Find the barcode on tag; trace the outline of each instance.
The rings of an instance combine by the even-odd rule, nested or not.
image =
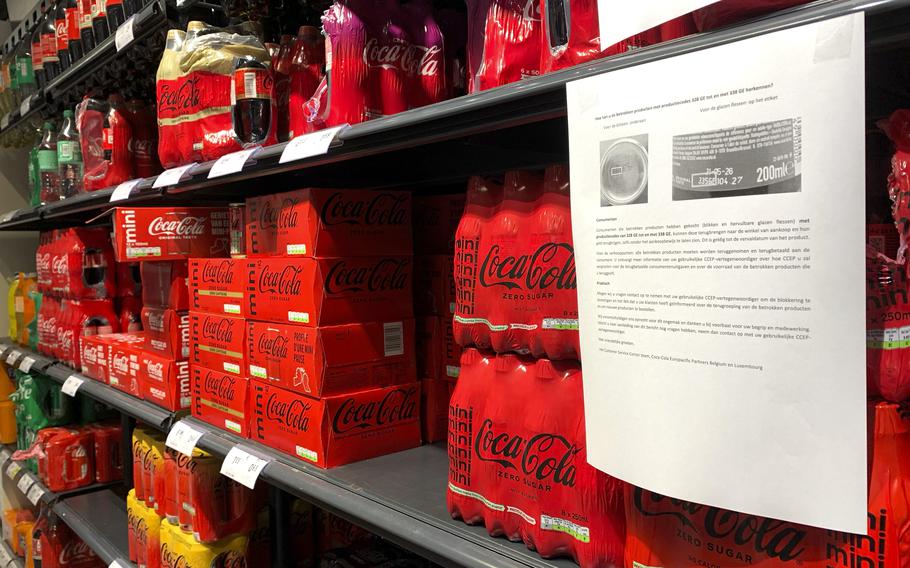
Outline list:
[[[256,83],[256,74],[251,72],[244,72],[244,91],[246,98],[258,98],[257,94]]]
[[[26,496],[29,501],[33,505],[37,505],[40,499],[44,496],[46,492],[43,486],[39,483],[34,483],[31,488],[28,492]]]
[[[383,324],[384,354],[386,357],[403,355],[404,351],[403,330],[403,322],[388,322]]]
[[[20,472],[22,468],[18,462],[13,461],[7,468],[6,473],[8,478],[12,479]]]

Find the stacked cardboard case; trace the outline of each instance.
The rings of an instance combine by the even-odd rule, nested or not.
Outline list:
[[[304,189],[292,192],[248,199],[245,206],[246,232],[245,259],[191,264],[190,279],[194,415],[218,426],[232,430],[321,467],[331,467],[420,445],[420,387],[417,382],[412,295],[413,266],[410,195],[406,192],[357,190]],[[232,313],[223,306],[240,303],[241,313]],[[227,421],[239,423],[239,431]]]

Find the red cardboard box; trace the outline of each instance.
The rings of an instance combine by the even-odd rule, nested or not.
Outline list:
[[[421,444],[419,416],[420,383],[394,386],[319,399],[310,398],[255,379],[251,379],[251,437],[279,450],[311,462],[320,467],[332,467],[416,447]]]
[[[249,376],[262,379],[287,389],[316,397],[328,396],[374,388],[415,382],[417,376],[414,336],[414,321],[409,319],[392,322],[375,322],[313,328],[295,325],[247,321],[247,367]]]
[[[245,302],[246,282],[245,274],[246,268],[246,261],[242,259],[191,259],[189,266],[189,290],[191,310],[230,315],[242,315]]]
[[[139,346],[144,342],[144,334],[111,334],[80,337],[82,354],[81,363],[82,374],[99,381],[109,384],[109,370],[111,355],[111,346],[116,343],[121,344]]]
[[[454,254],[454,247],[455,233],[465,208],[466,192],[461,192],[456,194],[428,196],[414,196],[413,206],[414,254]]]
[[[249,437],[249,419],[248,408],[249,382],[247,378],[205,368],[194,364],[191,369],[192,402],[191,409],[193,416],[217,427],[244,437]]]
[[[148,307],[163,308],[169,308],[177,310],[189,310],[188,277],[188,263],[185,259],[176,261],[147,261],[140,263],[143,305]]]
[[[140,344],[114,343],[109,346],[109,366],[108,373],[109,383],[112,387],[137,397],[141,397],[141,389],[139,383],[139,373],[141,365],[140,359],[142,351]]]
[[[455,342],[453,332],[452,317],[427,316],[416,319],[416,333],[417,371],[419,379],[434,379],[457,378],[459,374],[462,348]]]
[[[427,379],[421,382],[421,418],[423,441],[429,443],[446,440],[448,429],[448,411],[450,396],[450,380]]]
[[[221,370],[235,375],[242,376],[245,368],[245,322],[243,318],[192,311],[190,315],[190,325],[191,359],[194,365],[198,365],[215,370]]]
[[[176,311],[172,309],[165,309],[144,307],[141,312],[143,329],[145,333],[145,350],[174,359],[187,359],[190,353],[189,338],[189,313],[185,311]]]
[[[387,321],[411,318],[413,314],[412,283],[412,261],[410,257],[354,257],[350,258],[286,258],[252,259],[247,260],[248,288],[246,314],[252,319],[285,323],[297,323],[312,326],[326,326],[356,322]]]
[[[435,315],[451,317],[455,312],[454,255],[428,255],[414,257],[414,294],[415,314],[422,316]]]
[[[412,251],[411,218],[411,197],[409,192],[342,189],[323,189],[309,188],[281,194],[250,198],[246,200],[247,210],[246,253],[251,257],[296,255],[316,257],[411,255]]]
[[[115,255],[118,262],[126,262],[140,260],[167,260],[186,259],[190,257],[212,257],[227,256],[229,252],[229,222],[227,208],[179,207],[158,207],[136,208],[116,207],[113,218]]]
[[[142,398],[172,411],[177,411],[190,407],[191,400],[190,391],[189,364],[187,360],[180,361],[147,351],[141,351],[140,356],[139,383]]]

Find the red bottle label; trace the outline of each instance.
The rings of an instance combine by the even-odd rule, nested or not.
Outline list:
[[[92,0],[79,0],[78,5],[78,25],[80,29],[91,28],[92,14],[92,7],[93,3]]]
[[[270,100],[271,96],[273,81],[271,75],[268,70],[264,69],[250,68],[239,69],[234,71],[233,78],[234,100],[249,99],[261,99]]]
[[[68,41],[75,41],[80,39],[79,24],[79,12],[78,7],[65,8],[65,18]]]
[[[105,0],[91,0],[91,15],[93,19],[105,17],[106,13],[105,11],[106,7]]]
[[[67,31],[67,22],[65,17],[55,20],[55,31],[56,51],[60,51],[67,50],[69,39]]]
[[[32,42],[32,57],[33,69],[34,71],[43,70],[43,54],[42,43],[40,39],[36,42]]]
[[[102,136],[102,148],[105,150],[113,150],[114,142],[114,128],[104,128]]]
[[[56,37],[56,33],[45,32],[47,33],[42,33],[42,57],[44,63],[51,63],[59,61],[57,54]]]

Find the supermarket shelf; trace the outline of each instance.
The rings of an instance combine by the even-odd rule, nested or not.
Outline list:
[[[107,564],[117,561],[124,566],[136,566],[128,560],[128,523],[125,500],[109,489],[95,492],[83,494],[59,500],[53,507],[58,516]]]
[[[0,345],[0,360],[9,363],[7,359],[14,350],[22,354],[13,360],[13,364],[18,367],[26,357],[31,357],[35,362],[32,368],[42,372],[62,384],[71,376],[75,375],[84,381],[78,392],[106,404],[122,413],[126,414],[162,431],[167,431],[174,417],[174,413],[153,404],[120,391],[100,382],[85,376],[69,367],[53,359],[44,356],[34,351],[17,346],[13,346],[9,340],[1,340]]]
[[[4,116],[0,117],[0,136],[14,130],[20,125],[34,119],[37,120],[46,108],[45,93],[39,90],[28,98],[29,104],[25,106],[25,99],[19,107],[14,109]],[[22,114],[22,109],[26,109],[26,113]]]
[[[6,445],[0,452],[0,470],[4,476],[13,481],[21,493],[35,506],[40,502],[51,505],[62,499],[110,488],[122,484],[122,481],[103,483],[97,483],[60,492],[52,492],[39,480],[38,476],[23,466],[12,469],[9,467],[13,462],[9,459],[11,454],[17,449],[11,445]],[[28,493],[34,490],[34,502]]]
[[[261,480],[343,517],[428,559],[447,567],[556,568],[575,566],[570,560],[544,560],[520,543],[514,543],[502,538],[491,538],[483,527],[467,525],[450,517],[446,507],[446,482],[448,475],[448,460],[445,446],[428,445],[381,457],[327,470],[317,468],[253,441],[244,439],[216,429],[194,418],[185,418],[193,428],[205,432],[196,446],[223,457],[236,445],[240,444],[252,453],[270,461],[261,474]]]
[[[207,200],[228,201],[244,196],[281,191],[311,184],[338,187],[404,185],[417,189],[462,181],[469,175],[522,167],[536,167],[565,160],[568,153],[565,84],[574,80],[663,59],[838,16],[864,11],[867,15],[867,36],[870,48],[910,42],[910,0],[823,0],[733,27],[695,35],[588,63],[583,65],[360,124],[341,132],[328,154],[280,164],[279,160],[286,143],[262,149],[240,173],[211,180],[206,178],[213,162],[200,163],[184,181],[163,191],[152,188],[154,178],[144,179],[123,204],[196,203]],[[30,210],[0,224],[0,230],[42,229],[82,223],[108,208],[111,188]],[[161,13],[147,16],[152,29]],[[48,87],[53,91],[58,88],[57,80]]]
[[[24,568],[24,561],[15,554],[5,539],[0,540],[0,567],[11,568]],[[2,562],[6,561],[5,564]]]

